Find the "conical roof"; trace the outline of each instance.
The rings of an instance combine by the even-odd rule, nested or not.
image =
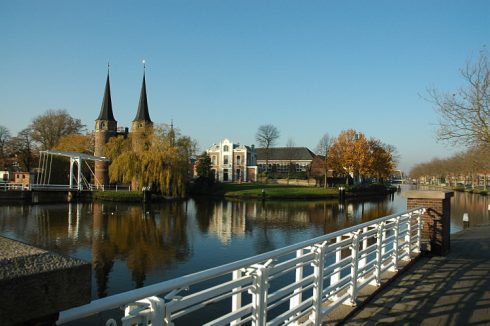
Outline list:
[[[145,75],[144,73],[143,79],[140,97],[138,109],[136,116],[133,121],[141,121],[152,122],[149,115],[148,105],[147,101],[146,86]]]
[[[112,106],[110,87],[109,74],[108,72],[106,83],[104,96],[101,107],[100,113],[98,118],[96,119],[99,120],[116,121],[113,115]]]

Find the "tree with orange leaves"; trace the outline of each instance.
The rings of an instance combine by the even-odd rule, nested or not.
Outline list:
[[[381,178],[388,177],[395,166],[394,155],[394,148],[374,138],[368,140],[364,134],[353,129],[349,129],[340,133],[331,146],[329,154],[332,166],[337,173],[352,177],[355,183],[362,182],[363,177],[372,177]]]

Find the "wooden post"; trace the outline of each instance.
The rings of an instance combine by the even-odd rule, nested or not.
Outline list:
[[[451,191],[408,191],[403,194],[407,199],[407,209],[419,207],[425,207],[426,211],[422,217],[422,240],[421,247],[422,252],[428,253],[432,255],[446,255],[450,248],[450,199],[455,193]]]

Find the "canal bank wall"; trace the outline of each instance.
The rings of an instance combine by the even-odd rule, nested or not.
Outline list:
[[[28,190],[10,190],[8,191],[0,191],[0,203],[16,203],[33,204],[54,203],[58,203],[71,202],[75,200],[92,200],[92,192],[64,191],[50,191]]]
[[[88,303],[91,297],[91,264],[72,258],[63,256],[9,239],[0,236],[0,320],[3,325],[16,325],[20,324],[35,325],[52,325],[57,320],[59,311]]]

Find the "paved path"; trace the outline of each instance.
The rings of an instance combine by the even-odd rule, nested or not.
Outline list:
[[[469,228],[459,233],[451,235],[451,244],[450,253],[444,257],[422,258],[379,293],[350,318],[345,321],[344,325],[378,325],[382,324],[399,325],[490,325],[490,225]]]

